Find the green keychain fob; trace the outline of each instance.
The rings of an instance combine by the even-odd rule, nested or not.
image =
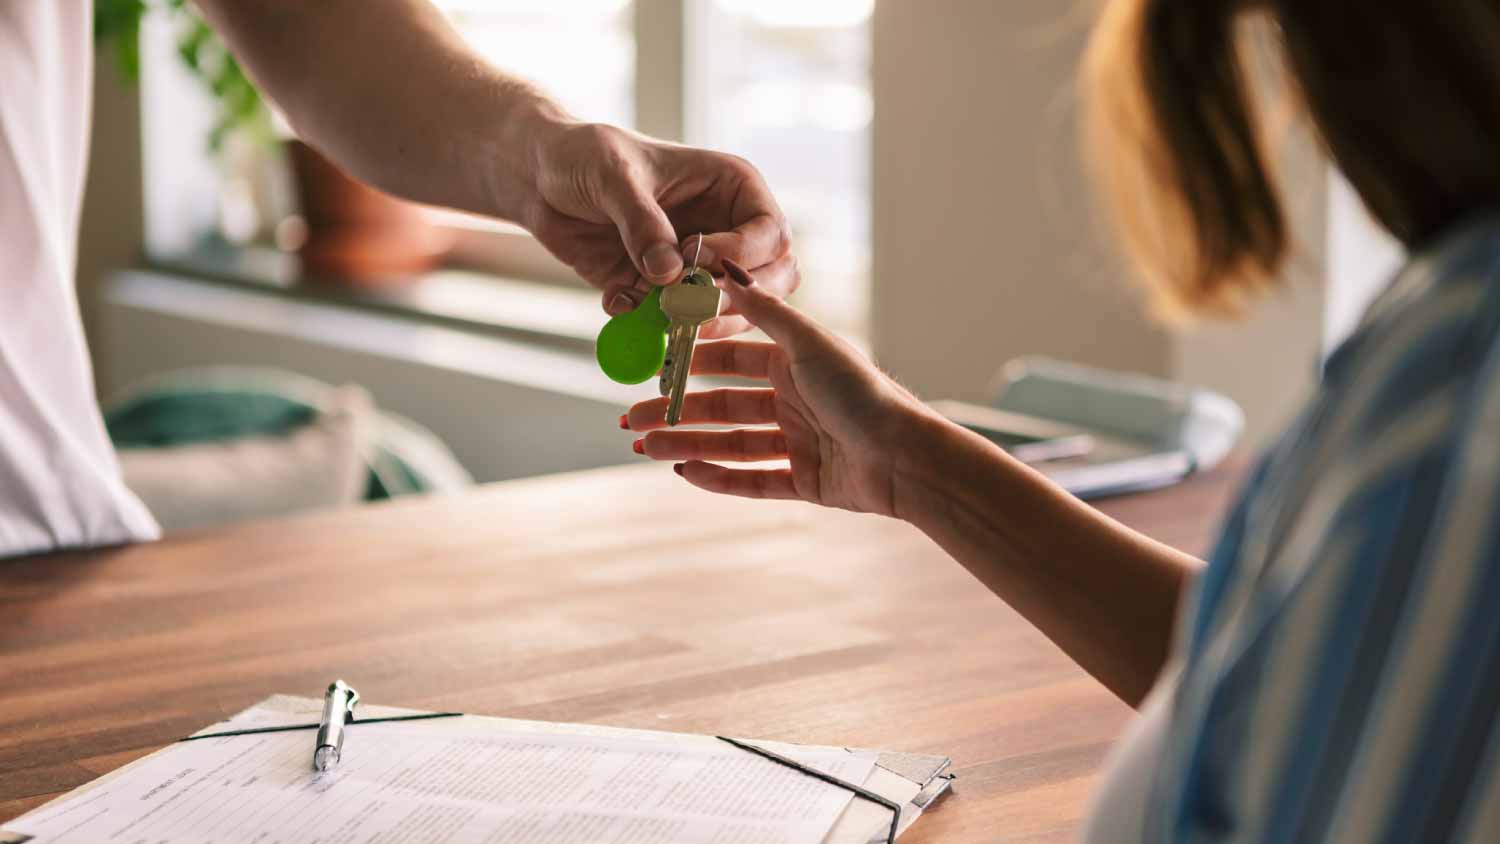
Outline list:
[[[669,320],[660,307],[661,287],[656,287],[635,310],[612,317],[603,327],[596,342],[596,357],[603,372],[614,381],[626,384],[638,384],[650,379],[660,371],[665,360]]]

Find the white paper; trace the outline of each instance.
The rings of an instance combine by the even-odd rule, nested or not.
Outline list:
[[[197,740],[175,745],[92,789],[54,803],[5,825],[9,831],[36,835],[37,844],[77,842],[131,842],[211,844],[301,842],[321,844],[459,844],[543,844],[692,842],[704,844],[819,844],[851,800],[850,793],[731,746],[500,731],[467,723],[435,721],[350,726],[340,766],[328,773],[311,771],[312,730]],[[848,782],[864,783],[874,767],[875,755],[823,750],[797,751],[796,758]]]

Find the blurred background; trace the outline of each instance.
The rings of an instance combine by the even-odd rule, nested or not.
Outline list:
[[[467,38],[496,64],[538,82],[579,116],[742,155],[761,168],[790,217],[805,279],[796,302],[858,343],[923,398],[989,402],[1005,361],[1032,354],[1207,387],[1234,398],[1246,411],[1246,444],[1255,448],[1288,419],[1315,381],[1320,361],[1401,256],[1378,232],[1302,130],[1290,125],[1277,141],[1300,252],[1283,289],[1245,323],[1181,328],[1149,321],[1093,210],[1076,146],[1074,76],[1096,4],[1033,0],[438,0]],[[592,340],[604,320],[597,297],[516,227],[460,215],[385,208],[386,229],[372,242],[338,223],[344,204],[381,209],[378,197],[356,196],[256,104],[235,67],[180,14],[159,11],[141,22],[135,81],[122,74],[114,46],[101,50],[78,280],[102,399],[113,410],[182,386],[182,370],[226,366],[307,378],[275,390],[305,396],[309,385],[360,385],[369,402],[448,449],[463,474],[481,482],[632,461],[628,436],[614,424],[620,409],[655,389],[611,384],[592,360]]]

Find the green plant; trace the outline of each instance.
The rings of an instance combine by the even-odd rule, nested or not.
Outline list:
[[[96,45],[113,47],[118,70],[126,80],[137,82],[140,72],[140,30],[143,17],[154,12],[169,15],[177,27],[177,52],[189,71],[202,82],[216,103],[215,123],[208,137],[209,149],[218,153],[229,134],[240,132],[259,143],[271,143],[275,139],[268,107],[237,61],[202,19],[185,0],[94,0],[94,32]]]

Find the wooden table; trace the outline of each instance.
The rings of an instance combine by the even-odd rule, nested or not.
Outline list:
[[[130,548],[0,561],[0,822],[277,691],[317,696],[334,676],[349,680],[369,702],[520,717],[950,754],[958,778],[953,792],[903,842],[1054,841],[1072,838],[1105,752],[1131,713],[917,531],[897,522],[790,503],[745,502],[697,492],[658,464],[491,485],[459,498],[412,500],[200,533]],[[1102,509],[1162,540],[1198,553],[1205,549],[1236,472],[1219,472],[1166,491],[1107,502]]]

